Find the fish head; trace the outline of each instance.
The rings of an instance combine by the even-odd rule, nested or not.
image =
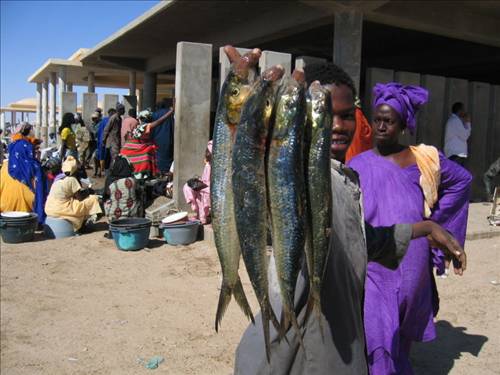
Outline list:
[[[324,120],[326,117],[331,118],[331,111],[330,92],[328,88],[320,84],[319,81],[314,81],[310,86],[308,92],[307,106],[308,110],[308,114],[313,132],[325,126],[330,126],[330,122]]]
[[[302,111],[303,114],[304,94],[304,85],[293,78],[290,77],[284,81],[278,90],[275,119],[273,133],[273,139],[281,139],[285,137],[294,120]]]
[[[229,123],[233,125],[237,125],[239,123],[241,114],[242,107],[251,91],[251,86],[248,81],[235,76],[235,79],[230,81],[226,92],[227,114],[227,118]]]

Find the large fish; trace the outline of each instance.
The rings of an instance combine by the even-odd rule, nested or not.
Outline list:
[[[233,151],[233,164],[232,162],[234,204],[237,230],[243,257],[247,271],[261,309],[262,320],[267,359],[270,360],[270,343],[269,320],[279,329],[279,324],[270,304],[268,286],[268,263],[266,246],[267,232],[267,211],[265,169],[265,156],[276,81],[281,78],[284,72],[282,66],[275,66],[263,72],[246,101],[243,108]]]
[[[253,314],[246,298],[238,272],[241,252],[236,227],[234,212],[233,193],[231,181],[232,151],[235,138],[236,127],[240,119],[241,108],[250,90],[249,74],[258,61],[260,54],[260,50],[253,50],[241,58],[235,48],[227,46],[225,51],[233,65],[222,87],[215,120],[213,143],[211,178],[211,211],[215,242],[222,270],[222,282],[215,322],[215,328],[217,332],[224,313],[233,295],[238,304],[246,316],[254,322]]]
[[[309,307],[315,310],[319,318],[321,311],[321,288],[329,252],[329,243],[331,227],[331,192],[330,157],[331,131],[332,122],[331,109],[330,91],[315,80],[309,87],[307,98],[307,112],[310,140],[306,174],[307,174],[307,196],[309,228],[309,245],[306,249],[306,253],[310,282]]]
[[[287,331],[291,323],[301,339],[301,335],[294,309],[295,288],[303,254],[305,241],[305,209],[304,194],[305,196],[303,157],[303,135],[306,116],[306,108],[304,78],[304,72],[296,70],[291,76],[283,82],[278,91],[275,107],[274,124],[269,149],[267,168],[268,199],[271,217],[273,251],[281,294],[283,309],[283,315],[281,321],[281,336]]]

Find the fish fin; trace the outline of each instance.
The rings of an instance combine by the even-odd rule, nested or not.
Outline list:
[[[254,325],[255,321],[253,315],[242,286],[239,276],[234,287],[235,288],[231,288],[225,280],[222,281],[221,291],[220,292],[218,305],[216,314],[215,327],[217,333],[223,316],[231,300],[231,296],[233,295],[238,304],[247,318],[251,320]]]
[[[300,345],[301,345],[304,350],[304,355],[305,353],[305,348],[303,340],[303,335],[299,326],[295,312],[293,310],[289,310],[284,312],[285,316],[285,321],[288,325],[293,327],[296,332],[297,337]]]
[[[274,312],[272,310],[271,305],[267,302],[262,305],[261,310],[262,323],[263,327],[264,339],[266,354],[267,360],[269,364],[270,362],[271,353],[270,348],[270,337],[269,320],[272,320],[271,315],[274,315]]]
[[[241,280],[238,275],[238,277],[237,281],[233,290],[233,294],[236,301],[247,318],[251,320],[254,325],[256,323],[255,322],[253,314],[250,306],[247,299],[242,285]]]
[[[323,343],[324,341],[323,325],[322,320],[322,310],[320,294],[316,291],[312,290],[311,294],[312,298],[312,307],[316,316],[319,326],[322,339]]]
[[[222,282],[217,309],[215,323],[215,329],[218,333],[218,329],[223,316],[231,299],[232,291],[232,290],[227,283],[225,279]]]
[[[267,308],[269,311],[269,317],[268,317],[271,321],[273,325],[277,332],[281,332],[281,326],[271,305],[268,301],[267,303],[268,307]]]

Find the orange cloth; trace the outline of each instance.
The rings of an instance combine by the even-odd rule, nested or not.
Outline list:
[[[26,185],[11,177],[8,171],[8,160],[5,160],[1,168],[0,177],[0,212],[15,211],[32,212],[34,200],[34,194]]]
[[[438,190],[440,183],[440,165],[439,152],[435,147],[421,144],[417,146],[409,146],[416,159],[416,163],[421,174],[419,183],[422,189],[424,196],[424,209],[425,217],[428,218],[431,216],[431,210],[438,199]]]
[[[359,154],[372,148],[372,130],[370,125],[368,121],[360,108],[356,108],[355,113],[356,129],[353,138],[352,142],[346,154],[346,163],[352,158]]]

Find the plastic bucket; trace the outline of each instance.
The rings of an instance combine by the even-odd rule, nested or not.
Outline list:
[[[143,249],[148,243],[151,224],[150,220],[142,218],[128,218],[111,221],[109,227],[116,245],[120,250],[127,251],[133,251]]]
[[[38,217],[36,213],[30,213],[30,215],[26,217],[18,218],[12,218],[0,216],[0,229],[2,240],[6,243],[20,243],[25,242],[32,241],[34,237],[34,233],[37,227],[38,223]]]
[[[197,221],[189,221],[183,224],[162,224],[159,229],[163,230],[163,235],[166,242],[171,245],[188,245],[196,241],[200,224],[200,221],[196,220]]]
[[[72,223],[67,220],[60,218],[47,217],[45,222],[44,231],[46,237],[50,239],[54,239],[70,237],[74,236],[74,229]]]

